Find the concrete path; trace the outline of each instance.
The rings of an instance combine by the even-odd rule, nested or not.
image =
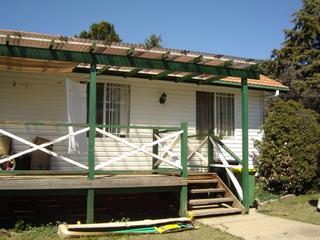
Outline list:
[[[243,215],[237,215],[221,217],[216,217],[200,219],[197,221],[203,224],[218,228],[235,236],[239,236],[246,240],[311,240],[315,239],[320,240],[320,226],[311,224],[303,223],[299,222],[270,216],[262,214],[256,212],[255,209],[251,209],[249,214]]]

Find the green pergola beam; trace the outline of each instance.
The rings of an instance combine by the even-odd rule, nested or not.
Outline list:
[[[179,78],[177,77],[175,81],[176,82],[182,82],[187,81],[193,78],[194,77],[198,76],[200,74],[191,73],[193,74],[189,74],[185,76]]]
[[[92,42],[92,43],[89,50],[90,53],[94,51],[96,48],[96,42]]]
[[[98,71],[97,71],[96,75],[101,75],[106,72],[112,67],[110,66],[105,66],[102,68]]]
[[[127,55],[128,56],[130,56],[134,54],[135,52],[135,48],[133,47],[129,49],[128,48]]]
[[[126,72],[124,75],[125,78],[130,77],[132,77],[136,75],[139,71],[144,70],[141,68],[135,68],[129,72]]]
[[[226,61],[223,65],[225,67],[231,67],[234,63],[234,61],[232,60],[228,60],[230,61]]]
[[[252,71],[258,71],[260,65],[258,64],[253,64],[255,65],[251,65],[248,69]]]
[[[10,41],[10,34],[7,34],[6,41],[6,45],[9,45]]]
[[[203,55],[199,55],[201,56],[196,57],[189,62],[193,63],[198,63],[202,61],[203,59]]]
[[[162,54],[161,59],[163,60],[168,59],[170,55],[170,51],[166,51],[168,52]]]
[[[123,56],[104,54],[85,52],[69,51],[53,49],[46,49],[30,47],[4,45],[0,45],[0,56],[36,59],[43,60],[50,60],[82,63],[99,64],[104,64],[114,66],[119,66],[134,67],[146,69],[162,69],[174,72],[187,72],[199,74],[207,74],[229,76],[242,78],[259,79],[259,73],[256,71],[252,71],[244,69],[237,69],[221,66],[213,66],[191,63],[176,62],[159,59],[151,59],[128,56]]]
[[[221,79],[227,77],[225,76],[215,76],[210,78],[199,82],[200,85],[205,84],[209,84],[213,82]]]
[[[191,77],[190,75],[184,77],[180,77],[166,76],[159,80],[167,81],[182,82],[195,84],[196,82],[200,80],[193,79],[191,78],[199,75],[194,73]],[[278,90],[282,92],[286,92],[290,90],[289,89],[284,87],[270,86],[252,84],[248,84],[249,89],[255,90],[274,91]],[[226,81],[219,79],[221,80],[211,81],[210,83],[206,83],[206,85],[222,86],[236,88],[240,88],[242,83],[238,82],[232,82]],[[113,71],[108,70],[102,73],[104,74],[113,76],[124,77],[128,77],[127,73],[123,72]],[[146,79],[150,79],[150,75],[137,73],[132,75],[135,77]],[[74,72],[78,72],[83,73],[85,72],[88,73],[88,69],[75,68]],[[188,81],[192,79],[193,81]],[[223,75],[222,78],[224,77]]]
[[[151,79],[152,80],[160,79],[166,76],[172,72],[170,71],[165,70],[165,71],[162,72],[157,75],[152,76]]]
[[[54,47],[55,41],[56,40],[52,39],[49,46],[49,49],[52,49]]]

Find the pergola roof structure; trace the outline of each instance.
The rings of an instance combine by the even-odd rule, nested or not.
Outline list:
[[[98,74],[116,75],[126,77],[133,77],[146,78],[152,80],[161,80],[199,84],[210,85],[222,85],[234,87],[241,87],[241,78],[248,78],[248,83],[250,88],[269,90],[282,90],[286,91],[288,88],[281,84],[264,76],[260,79],[258,68],[259,61],[251,59],[242,58],[172,49],[160,48],[147,49],[144,45],[139,45],[119,43],[115,43],[109,44],[103,41],[76,38],[27,32],[23,32],[10,30],[0,30],[0,68],[4,68],[8,67],[29,70],[41,69],[41,71],[70,72],[89,72],[91,62],[97,65]],[[25,58],[23,62],[19,61],[21,58]]]

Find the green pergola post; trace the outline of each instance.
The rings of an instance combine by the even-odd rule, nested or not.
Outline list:
[[[183,131],[183,133],[181,135],[181,162],[182,170],[181,177],[187,179],[187,165],[188,145],[188,123],[186,122],[182,122],[181,124],[181,128]],[[187,186],[182,186],[180,192],[180,207],[179,214],[181,217],[185,217],[187,214]]]
[[[94,189],[88,189],[87,192],[87,217],[86,222],[89,223],[94,223]]]
[[[96,66],[95,64],[91,64],[90,73],[90,82],[89,103],[89,125],[90,129],[89,134],[88,155],[88,168],[89,170],[88,175],[88,179],[90,180],[94,180],[94,175],[95,155],[95,138],[96,118]]]
[[[89,125],[90,129],[89,133],[88,156],[88,180],[90,181],[94,181],[95,176],[94,176],[95,154],[95,139],[96,117],[96,64],[91,64],[90,67],[90,73],[89,106]],[[94,190],[92,189],[88,189],[87,196],[87,223],[93,223],[94,221]]]
[[[158,155],[159,151],[159,145],[157,144],[155,145],[153,145],[153,154]],[[153,141],[156,141],[157,140],[156,136],[158,133],[159,132],[158,129],[153,129]],[[153,156],[152,164],[152,168],[153,170],[157,168],[159,167],[155,167],[155,163],[156,163],[158,159],[154,157]]]
[[[248,86],[247,79],[245,78],[241,78],[241,96],[242,118],[242,174],[241,176],[242,180],[243,200],[243,204],[247,213],[249,210],[250,205],[249,198],[249,183],[248,154],[248,101]]]
[[[214,129],[210,128],[208,130],[208,172],[211,172],[212,167],[211,163],[212,165],[214,161],[214,147],[210,139],[213,135],[213,130]]]

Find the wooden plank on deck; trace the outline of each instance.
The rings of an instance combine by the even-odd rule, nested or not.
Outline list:
[[[93,181],[88,180],[86,176],[0,176],[0,190],[36,190],[59,189],[103,189],[126,188],[160,187],[187,186],[186,180],[180,177],[163,175],[104,175],[95,177],[97,178]]]

